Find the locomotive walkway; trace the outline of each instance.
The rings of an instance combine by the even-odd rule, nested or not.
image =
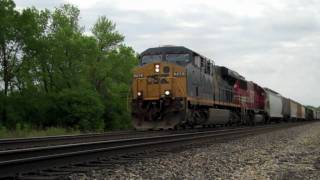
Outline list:
[[[232,139],[282,129],[305,124],[306,123],[288,123],[264,126],[246,127],[226,129],[209,129],[197,131],[193,130],[187,131],[170,131],[156,132],[151,136],[146,132],[139,132],[141,137],[129,137],[125,138],[118,134],[118,139],[114,135],[114,139],[101,140],[99,135],[96,141],[46,146],[21,148],[20,145],[18,149],[4,150],[0,151],[0,178],[9,177],[18,177],[22,179],[52,179],[61,177],[74,172],[82,172],[84,167],[101,168],[105,166],[112,166],[112,157],[118,157],[121,153],[120,161],[126,161],[134,159],[136,155],[147,150],[158,150],[163,147],[174,146],[181,146],[185,143],[199,142],[199,140],[223,140]],[[23,143],[27,140],[18,139],[17,143]],[[60,140],[51,136],[49,141]],[[130,156],[133,152],[138,154]],[[13,139],[10,143],[14,144]],[[132,135],[132,131],[128,134]],[[88,136],[83,137],[88,138]]]

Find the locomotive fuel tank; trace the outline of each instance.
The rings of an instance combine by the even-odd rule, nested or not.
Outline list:
[[[265,121],[265,117],[263,115],[259,114],[255,114],[254,118],[254,122],[257,123],[263,123]]]
[[[208,124],[226,124],[230,122],[231,120],[232,122],[232,112],[229,110],[224,109],[220,109],[210,108],[209,111],[209,117],[207,122],[205,123]]]

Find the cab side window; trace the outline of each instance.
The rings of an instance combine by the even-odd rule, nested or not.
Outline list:
[[[201,67],[201,60],[200,56],[195,56],[194,59],[194,65],[199,68]]]
[[[204,72],[205,72],[205,70],[206,60],[202,58],[201,59],[201,64],[200,68],[201,66],[201,71]]]
[[[206,65],[206,69],[205,73],[210,74],[211,74],[211,62],[209,61],[207,61]]]

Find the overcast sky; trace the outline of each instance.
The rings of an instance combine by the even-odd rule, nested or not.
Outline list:
[[[70,3],[78,6],[81,12],[81,24],[88,32],[98,17],[104,15],[116,23],[118,31],[125,35],[125,43],[140,52],[147,48],[162,45],[182,45],[196,51],[205,56],[214,60],[217,65],[223,65],[235,70],[250,80],[267,87],[304,104],[319,106],[320,102],[320,1],[314,0],[260,0],[206,0],[88,0],[52,0],[48,1],[40,0],[16,0],[17,7],[21,8],[33,6],[37,8],[45,8],[52,9],[64,3]]]

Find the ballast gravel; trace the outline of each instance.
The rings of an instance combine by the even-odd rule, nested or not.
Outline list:
[[[270,179],[288,180],[301,179],[320,179],[320,122],[316,122],[310,124],[253,136],[241,138],[222,143],[212,143],[178,152],[167,153],[166,155],[138,160],[128,164],[121,165],[111,171],[108,169],[88,172],[87,174],[72,174],[68,179],[237,179],[251,180]]]

